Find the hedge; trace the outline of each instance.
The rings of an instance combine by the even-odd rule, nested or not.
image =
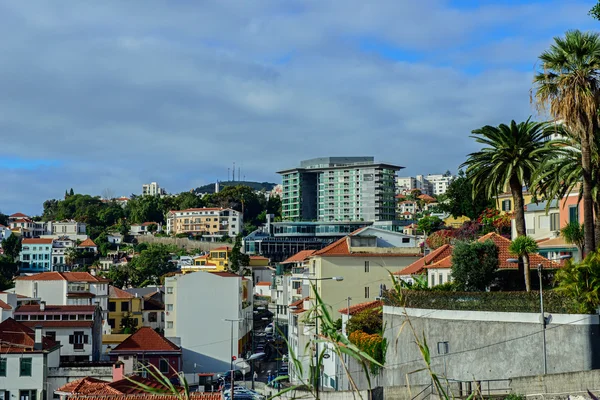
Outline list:
[[[484,311],[540,313],[539,291],[525,292],[480,292],[426,291],[402,290],[400,297],[393,289],[384,293],[384,304],[390,306],[413,308],[431,309],[454,310]],[[572,298],[551,290],[544,292],[544,311],[550,313],[577,314],[576,302]]]

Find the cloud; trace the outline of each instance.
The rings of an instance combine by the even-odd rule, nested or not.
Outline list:
[[[140,192],[143,182],[157,181],[173,193],[225,177],[234,160],[248,179],[278,181],[275,171],[297,165],[301,159],[331,155],[369,155],[407,167],[406,174],[432,173],[455,169],[475,147],[468,132],[483,125],[527,118],[533,112],[528,97],[532,72],[522,65],[533,65],[540,50],[568,28],[592,26],[584,2],[515,4],[485,2],[478,9],[454,2],[427,0],[416,2],[381,1],[375,5],[356,0],[343,2],[309,0],[242,2],[230,0],[169,3],[157,0],[143,3],[112,1],[71,3],[67,6],[39,1],[3,3],[0,7],[0,51],[4,56],[0,63],[0,148],[5,160],[0,165],[0,210],[39,213],[44,199],[63,196],[65,188],[98,195],[107,187],[120,196]],[[34,160],[26,170],[10,160]],[[44,164],[44,160],[57,160],[58,165]]]

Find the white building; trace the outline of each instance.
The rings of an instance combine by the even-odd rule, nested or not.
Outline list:
[[[162,224],[154,222],[145,222],[141,224],[130,224],[130,235],[135,236],[162,232]]]
[[[43,335],[61,344],[60,355],[61,362],[78,362],[99,361],[102,344],[102,315],[99,306],[46,305],[43,300],[40,304],[19,306],[14,312],[14,319],[19,322],[31,328],[42,327]]]
[[[525,218],[526,234],[537,241],[545,239],[550,239],[560,237],[560,214],[559,205],[557,200],[553,200],[550,206],[546,212],[547,201],[543,201],[537,204],[533,203],[526,204],[525,209]],[[513,240],[517,237],[515,220],[511,220],[511,236]]]
[[[11,236],[12,232],[9,227],[5,226],[0,224],[0,243],[4,240]]]
[[[17,213],[9,216],[9,226],[12,231],[18,232],[21,237],[26,238],[56,238],[66,236],[73,240],[83,240],[87,239],[86,228],[86,224],[73,220],[42,222],[44,221],[34,221],[27,215],[21,213]]]
[[[162,196],[167,194],[165,190],[159,186],[160,185],[156,182],[152,182],[149,184],[143,184],[142,187],[142,195],[145,196],[145,195]]]
[[[416,177],[396,177],[396,190],[398,194],[408,194],[414,190],[419,190],[422,194],[433,195],[433,188],[431,183],[422,175],[416,175]]]
[[[456,177],[452,175],[448,174],[431,174],[427,175],[425,179],[431,184],[432,188],[432,193],[427,193],[429,194],[438,195],[445,194],[448,189],[449,185],[453,182]]]
[[[196,272],[165,278],[165,313],[166,319],[165,336],[183,349],[183,369],[185,373],[225,371],[229,369],[232,355],[239,357],[250,349],[250,334],[253,324],[252,291],[252,281],[228,272]]]
[[[22,276],[15,278],[15,293],[33,298],[40,298],[48,304],[57,305],[94,305],[98,303],[102,310],[104,319],[106,319],[108,307],[108,287],[109,281],[101,277],[95,276],[87,272],[46,272],[28,276]]]
[[[0,323],[0,399],[7,400],[44,400],[52,396],[47,392],[48,368],[59,368],[60,361],[59,354],[60,344],[48,338],[43,336],[41,328],[34,330],[10,318]]]

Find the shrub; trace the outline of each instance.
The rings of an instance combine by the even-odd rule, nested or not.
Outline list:
[[[346,329],[347,334],[350,334],[356,331],[360,331],[369,334],[377,334],[382,332],[383,322],[382,308],[377,309],[370,309],[364,310],[353,315],[347,322]]]
[[[387,348],[387,341],[379,334],[369,334],[359,330],[358,330],[351,333],[348,338],[350,342],[356,345],[361,350],[383,365],[385,361],[385,355]],[[379,366],[371,363],[370,369],[373,374],[377,374],[379,371]]]
[[[452,254],[452,276],[457,288],[464,291],[482,291],[489,287],[495,278],[496,273],[498,269],[498,247],[491,241],[489,240],[483,243],[477,242],[457,242],[454,246]]]

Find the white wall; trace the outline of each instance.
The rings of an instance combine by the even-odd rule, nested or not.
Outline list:
[[[37,399],[41,400],[42,391],[45,390],[45,376],[44,355],[41,353],[34,354],[31,353],[27,354],[3,354],[2,357],[7,359],[7,377],[0,377],[0,390],[5,390],[10,392],[10,400],[19,400],[19,390],[37,390]],[[32,358],[32,372],[31,376],[20,376],[20,358]],[[58,349],[52,352],[58,354]],[[49,398],[53,398],[51,394]]]
[[[451,272],[452,272],[451,268],[427,268],[428,280],[428,287],[431,287],[446,283],[451,280]]]
[[[92,351],[93,336],[91,328],[61,328],[47,327],[43,329],[43,334],[45,335],[47,331],[56,332],[56,341],[60,342],[61,346],[60,351],[60,356],[89,356],[91,361]],[[74,350],[74,344],[69,344],[69,335],[72,335],[76,331],[82,331],[86,335],[88,335],[88,343],[83,345],[83,350]]]
[[[16,280],[15,291],[17,294],[21,294],[30,297],[35,297],[42,298],[48,305],[66,305],[66,295],[67,281],[42,281],[36,282],[28,280]],[[34,296],[34,283],[37,283],[37,296]]]

